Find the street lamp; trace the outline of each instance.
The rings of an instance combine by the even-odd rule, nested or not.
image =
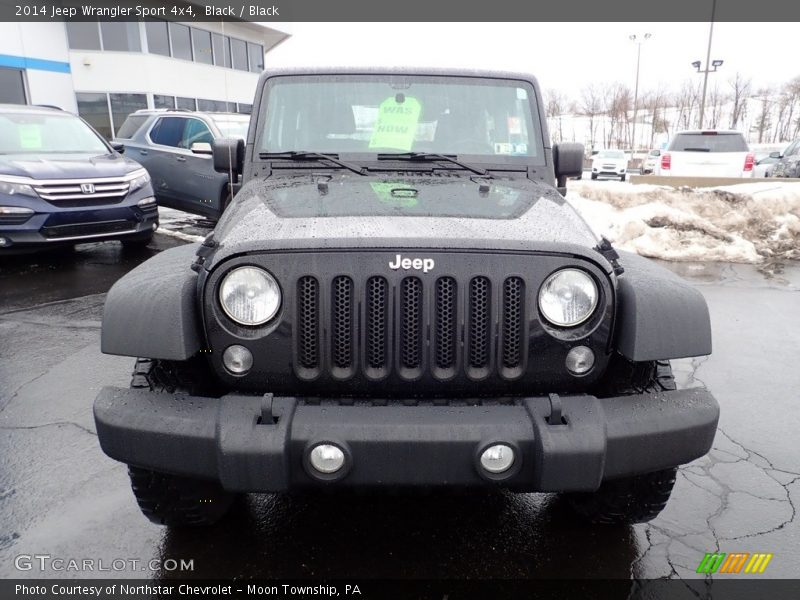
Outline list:
[[[631,137],[632,158],[635,158],[635,151],[636,139],[635,135],[638,107],[638,96],[639,80],[640,66],[641,46],[644,42],[652,37],[651,33],[646,33],[640,36],[633,34],[628,37],[633,42],[637,44],[637,59],[635,85],[633,115],[633,121]]]
[[[704,124],[704,115],[708,76],[709,72],[716,72],[717,68],[723,65],[723,60],[716,59],[712,62],[710,58],[716,5],[716,0],[712,0],[712,8],[708,41],[706,63],[706,68],[701,70],[701,61],[694,61],[692,64],[698,72],[704,73],[704,79],[703,86],[700,109],[699,128],[702,129]],[[709,70],[709,64],[713,66],[713,70]]]

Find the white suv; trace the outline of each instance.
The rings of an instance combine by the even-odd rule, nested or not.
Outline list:
[[[599,177],[613,177],[625,182],[628,163],[628,157],[623,150],[602,150],[592,157],[592,166],[591,179],[596,179]]]
[[[657,173],[662,176],[717,177],[753,177],[754,155],[750,151],[741,132],[716,130],[704,131],[697,130],[677,132],[666,150],[662,153]]]

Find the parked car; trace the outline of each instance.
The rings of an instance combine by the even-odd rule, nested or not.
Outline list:
[[[84,121],[74,115],[56,108],[0,104],[0,255],[96,240],[119,240],[125,245],[147,245],[158,225],[158,211],[148,173],[136,162],[121,155]]]
[[[613,249],[564,199],[566,179],[581,173],[584,152],[581,144],[550,144],[539,85],[531,75],[466,70],[295,69],[263,73],[259,80],[248,140],[215,140],[214,167],[244,181],[237,197],[204,242],[163,251],[119,280],[107,294],[102,325],[102,352],[137,358],[130,387],[105,387],[93,404],[98,440],[105,454],[126,464],[140,508],[154,522],[173,526],[213,524],[230,510],[235,493],[307,489],[491,487],[564,493],[578,516],[603,524],[650,521],[665,507],[679,466],[705,454],[712,445],[720,410],[714,397],[704,388],[677,390],[668,360],[711,353],[711,331],[707,306],[701,292],[653,261]]]
[[[771,176],[785,178],[800,178],[800,140],[796,140],[789,145],[782,153],[776,152],[771,153],[769,156],[777,161],[773,166]]]
[[[249,122],[249,116],[235,113],[220,113],[157,109],[153,110],[139,110],[129,116],[117,134],[117,141],[127,147],[129,155],[136,158],[150,173],[158,202],[162,205],[216,219],[223,213],[231,198],[227,176],[214,171],[211,156],[211,145],[214,140],[223,137],[245,138]]]
[[[602,150],[592,156],[591,179],[598,179],[598,177],[613,177],[625,182],[628,163],[628,155],[622,150]]]
[[[641,174],[653,174],[656,170],[660,159],[661,153],[661,149],[651,149],[643,161],[641,167]]]
[[[755,160],[749,149],[744,137],[740,132],[723,130],[694,130],[679,132],[675,134],[665,151],[661,153],[658,174],[662,176],[714,177],[752,177]]]

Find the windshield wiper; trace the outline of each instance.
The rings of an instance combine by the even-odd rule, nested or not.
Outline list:
[[[378,160],[406,160],[411,161],[415,160],[426,161],[440,161],[449,162],[474,173],[482,176],[491,178],[492,176],[487,170],[465,163],[450,155],[424,152],[408,152],[404,153],[386,153],[378,154]]]
[[[367,175],[367,171],[365,167],[340,160],[336,154],[327,154],[309,151],[288,151],[286,152],[260,153],[259,158],[264,160],[277,159],[296,160],[300,161],[305,160],[317,160],[322,159],[330,161],[359,175]]]

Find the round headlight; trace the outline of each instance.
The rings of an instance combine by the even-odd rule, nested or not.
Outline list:
[[[273,318],[280,308],[281,300],[281,291],[276,281],[269,273],[262,269],[250,266],[234,268],[223,279],[219,289],[219,299],[226,314],[232,319],[241,325],[254,326],[261,325]]]
[[[592,278],[584,272],[576,269],[564,269],[551,274],[541,287],[539,294],[539,307],[544,317],[554,325],[568,327],[578,325],[590,317],[596,307],[598,299],[598,290]]]

